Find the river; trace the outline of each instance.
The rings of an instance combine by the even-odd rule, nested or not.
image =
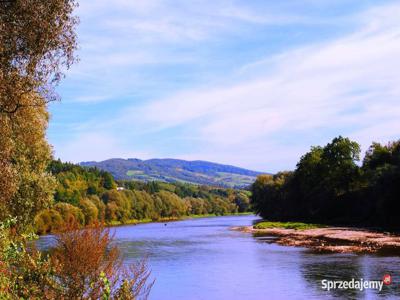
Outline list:
[[[335,290],[327,291],[322,289],[321,280],[355,280],[381,280],[384,274],[391,274],[394,283],[383,288],[379,295],[386,299],[399,299],[400,291],[400,257],[390,256],[343,254],[318,254],[304,248],[281,246],[274,243],[274,238],[262,237],[254,237],[250,234],[230,230],[230,227],[250,225],[258,217],[252,216],[225,216],[223,217],[202,218],[166,223],[153,223],[115,227],[115,237],[124,257],[124,262],[128,263],[147,255],[153,276],[156,280],[149,299],[183,299],[187,300],[204,299],[210,300],[217,299],[336,299],[340,298],[351,299],[376,299],[379,293],[374,290]],[[46,248],[51,242],[51,236],[44,236],[38,242],[39,248]]]

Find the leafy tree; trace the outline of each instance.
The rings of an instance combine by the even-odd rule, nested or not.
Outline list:
[[[91,195],[87,198],[96,206],[98,213],[98,220],[102,222],[105,221],[105,211],[106,207],[103,201],[96,195]]]
[[[387,145],[373,143],[366,154],[361,167],[357,164],[360,154],[360,148],[358,144],[346,138],[339,137],[334,139],[324,147],[312,147],[311,151],[302,156],[293,173],[279,173],[273,176],[265,175],[260,176],[252,186],[251,202],[256,212],[265,218],[285,221],[292,220],[339,224],[371,225],[389,228],[400,228],[398,214],[400,207],[400,141],[392,142]]]
[[[55,232],[62,228],[64,221],[62,217],[58,211],[54,209],[47,209],[42,211],[35,217],[34,221],[35,229],[38,234],[44,234],[52,232]]]
[[[259,214],[264,218],[267,218],[272,220],[279,219],[287,219],[289,214],[288,210],[290,210],[290,205],[287,206],[283,204],[288,201],[286,196],[285,198],[285,190],[287,186],[288,179],[292,174],[288,172],[282,172],[273,176],[271,175],[260,175],[250,189],[252,193],[251,197],[251,201],[254,211]]]
[[[146,219],[158,220],[162,218],[178,218],[190,214],[223,214],[250,211],[248,191],[202,186],[184,183],[148,182],[121,181],[117,183],[126,189],[122,190],[116,190],[117,184],[109,173],[93,168],[84,167],[70,163],[64,163],[59,160],[54,160],[49,165],[47,170],[56,178],[57,184],[54,196],[56,204],[53,208],[59,212],[64,223],[68,223],[74,220],[87,225],[97,220],[110,223],[117,222],[126,222],[131,219],[141,220]],[[51,231],[51,224],[40,226]],[[40,218],[43,223],[51,218]]]
[[[383,224],[387,227],[400,227],[399,215],[400,207],[400,140],[386,145],[381,145],[377,143],[373,143],[367,152],[363,162],[362,168],[364,172],[365,179],[368,184],[365,189],[366,199],[375,200],[375,205],[368,205],[370,212],[369,219],[376,224]]]
[[[116,190],[111,190],[106,192],[102,195],[102,199],[106,205],[106,219],[111,221],[112,220],[125,221],[129,219],[131,215],[131,203],[124,193],[122,193]]]
[[[18,229],[23,230],[32,222],[35,215],[39,210],[48,206],[51,201],[52,187],[52,179],[45,171],[50,158],[51,150],[45,139],[45,132],[47,125],[48,117],[46,104],[58,98],[53,89],[62,76],[61,71],[64,67],[69,67],[74,60],[73,52],[76,47],[76,36],[74,30],[77,19],[72,16],[72,11],[75,6],[74,0],[51,0],[47,1],[17,0],[17,1],[0,1],[0,140],[0,221],[9,215],[18,217]]]
[[[98,222],[99,216],[99,212],[97,207],[92,201],[87,198],[80,200],[79,206],[84,216],[85,221],[85,225],[88,225],[93,223],[94,222]]]
[[[101,174],[103,183],[103,187],[108,190],[111,189],[116,188],[116,185],[112,176],[110,173],[102,171],[100,174]]]
[[[54,209],[58,211],[62,217],[65,223],[75,223],[84,224],[85,218],[80,208],[74,206],[68,203],[57,203],[54,207]]]
[[[233,200],[237,207],[237,209],[239,213],[248,212],[250,208],[250,201],[249,197],[246,193],[242,192],[239,192],[235,194],[234,193]]]

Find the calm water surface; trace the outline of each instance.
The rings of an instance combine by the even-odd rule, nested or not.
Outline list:
[[[390,256],[339,254],[317,254],[303,248],[280,246],[274,243],[273,238],[258,238],[246,233],[232,231],[229,227],[249,225],[257,218],[253,216],[228,216],[221,217],[194,219],[168,223],[166,227],[163,223],[154,223],[116,227],[116,240],[122,251],[126,263],[139,259],[145,255],[149,257],[152,275],[156,280],[149,299],[205,299],[209,300],[216,299],[400,299],[400,257]],[[373,291],[324,291],[321,287],[321,279],[344,280],[358,279],[371,280],[381,279],[387,273],[392,275],[394,283],[384,287],[381,293]],[[39,247],[47,247],[51,242],[51,235],[40,238]]]

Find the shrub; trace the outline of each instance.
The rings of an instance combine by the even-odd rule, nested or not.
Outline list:
[[[154,282],[148,283],[147,284],[150,274],[145,260],[132,265],[128,268],[124,268],[121,261],[117,247],[113,244],[113,235],[108,228],[104,228],[102,224],[96,222],[91,225],[81,229],[78,224],[69,224],[65,231],[57,235],[56,241],[56,245],[53,251],[53,260],[57,266],[56,270],[57,278],[64,290],[64,297],[67,299],[97,299],[107,295],[106,299],[129,299],[146,298]]]
[[[126,268],[122,266],[118,250],[113,243],[113,235],[99,223],[95,223],[81,230],[79,223],[71,223],[61,232],[57,235],[55,247],[50,257],[43,255],[28,242],[30,238],[25,235],[16,234],[15,227],[16,219],[0,223],[0,299],[100,299],[120,300],[127,299],[146,299],[155,281],[149,282],[150,273],[145,259]]]

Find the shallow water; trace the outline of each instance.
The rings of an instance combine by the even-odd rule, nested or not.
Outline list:
[[[151,299],[274,299],[400,299],[400,257],[390,256],[343,254],[317,254],[304,248],[282,246],[275,244],[273,238],[263,237],[254,237],[250,234],[230,230],[229,227],[251,225],[257,216],[227,216],[221,217],[193,219],[167,223],[153,223],[115,227],[116,241],[121,249],[126,263],[148,256],[152,274],[156,281],[150,295]],[[322,289],[321,280],[352,280],[350,279],[380,280],[384,274],[391,274],[394,282],[389,286],[384,286],[380,293],[374,290],[357,291],[353,290],[341,290],[327,291]],[[47,248],[51,243],[51,236],[44,236],[38,242],[39,248]]]

